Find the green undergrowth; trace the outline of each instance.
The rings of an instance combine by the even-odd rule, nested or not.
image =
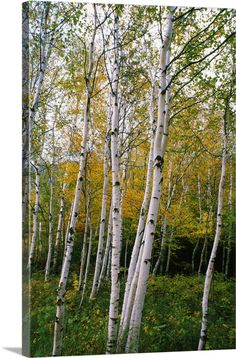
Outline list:
[[[156,352],[167,351],[196,350],[198,342],[201,319],[201,300],[204,281],[203,277],[199,279],[195,276],[186,276],[178,275],[174,277],[150,277],[145,303],[140,338],[140,352]],[[78,282],[78,276],[72,273],[66,295],[65,325],[62,355],[104,354],[106,345],[110,287],[108,282],[103,285],[96,299],[89,300],[92,277],[89,281],[87,293],[81,308],[79,306],[81,295],[77,290]],[[31,356],[51,356],[52,352],[54,322],[55,316],[56,290],[58,282],[58,277],[52,277],[48,283],[44,283],[43,274],[34,274],[31,283]],[[223,275],[215,275],[210,295],[209,306],[209,329],[206,349],[235,349],[235,292],[233,279],[224,280]],[[123,297],[124,282],[121,286],[121,294]]]

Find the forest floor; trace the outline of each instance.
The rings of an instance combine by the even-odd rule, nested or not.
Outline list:
[[[177,275],[173,277],[162,276],[150,277],[148,287],[143,315],[140,339],[140,352],[186,351],[197,350],[201,319],[201,303],[204,281],[204,277]],[[78,276],[73,272],[69,281],[66,295],[65,326],[63,344],[63,355],[104,354],[106,345],[110,286],[108,282],[102,286],[96,299],[88,300],[92,281],[88,282],[87,294],[85,295],[83,305],[79,308],[81,293],[77,292],[78,282]],[[44,283],[43,273],[39,274],[33,274],[31,282],[31,352],[32,356],[52,356],[53,334],[55,315],[56,291],[59,277],[51,277],[50,282]],[[215,274],[209,300],[209,329],[206,349],[235,349],[235,282],[233,278],[225,280],[222,274]],[[124,281],[121,285],[121,297],[123,297],[124,287]]]

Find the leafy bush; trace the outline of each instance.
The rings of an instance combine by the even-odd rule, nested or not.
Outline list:
[[[159,276],[149,278],[148,286],[142,322],[140,338],[140,352],[148,352],[197,350],[201,320],[201,303],[204,281],[204,277],[188,276],[178,275],[174,277]],[[86,296],[85,295],[83,306],[79,309],[81,294],[77,292],[78,277],[74,272],[70,279],[66,295],[65,326],[62,354],[67,355],[104,354],[106,347],[108,316],[110,293],[110,283],[105,283],[101,289],[97,298],[89,301],[89,295],[93,277],[90,278]],[[33,275],[31,286],[31,328],[32,356],[48,356],[52,355],[53,334],[55,314],[56,290],[58,282],[58,277],[52,277],[48,283],[43,283],[43,275]],[[234,306],[235,299],[234,280],[224,280],[223,275],[216,275],[210,294],[209,309],[209,327],[207,349],[230,349],[235,348]],[[123,297],[124,287],[124,282],[121,284],[121,297]]]

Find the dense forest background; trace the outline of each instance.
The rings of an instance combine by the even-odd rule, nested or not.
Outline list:
[[[26,311],[24,323],[30,331],[30,353],[35,356],[167,351],[235,348],[235,295],[234,286],[235,262],[235,10],[222,9],[71,3],[31,2],[23,5],[23,182],[23,267],[25,274],[23,284]],[[28,313],[27,303],[31,305]]]

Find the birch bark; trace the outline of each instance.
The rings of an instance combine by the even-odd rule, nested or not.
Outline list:
[[[55,158],[55,124],[57,119],[57,115],[53,123],[52,130],[52,149],[53,153],[52,154],[52,164],[50,170],[50,195],[49,216],[49,226],[48,247],[48,253],[45,271],[45,282],[48,280],[50,272],[52,258],[53,242],[53,196],[54,184],[54,180],[53,176],[54,176],[53,170],[54,172]],[[56,115],[57,111],[56,109]]]
[[[203,262],[207,260],[207,253],[208,237],[209,226],[212,216],[212,206],[210,202],[211,198],[211,191],[210,172],[210,168],[208,171],[207,196],[207,215],[206,222],[205,237],[202,249],[200,256],[200,258],[198,270],[198,277],[200,277],[202,269]],[[205,254],[205,258],[204,260],[204,256]]]
[[[84,272],[86,263],[87,249],[87,239],[89,227],[89,210],[90,200],[89,196],[88,196],[86,208],[86,216],[84,233],[82,250],[81,253],[81,258],[80,267],[79,278],[78,291],[80,291],[83,282]]]
[[[154,237],[158,211],[161,194],[162,180],[163,180],[162,171],[164,160],[163,158],[167,143],[167,136],[163,136],[164,126],[168,121],[169,111],[169,101],[166,101],[166,96],[169,91],[166,91],[167,81],[166,69],[168,56],[168,52],[172,36],[173,20],[173,14],[174,8],[172,7],[168,10],[167,25],[166,31],[164,35],[163,42],[160,52],[160,67],[161,71],[160,80],[160,86],[158,104],[158,116],[157,129],[154,142],[154,158],[153,181],[152,193],[147,217],[144,236],[143,252],[140,266],[140,270],[138,279],[136,292],[131,317],[127,342],[126,347],[126,352],[138,352],[139,336],[142,313],[150,267],[152,248]]]
[[[82,288],[82,293],[79,307],[81,307],[82,303],[83,303],[84,295],[86,287],[88,273],[90,260],[91,253],[92,237],[91,213],[90,204],[91,206],[91,182],[90,177],[89,175],[88,184],[89,187],[88,192],[89,190],[88,195],[86,211],[86,220],[84,236],[85,240],[85,247],[87,247],[88,245],[87,254],[85,272],[83,276],[82,269],[81,267],[80,273],[82,273],[79,279],[80,281],[81,279],[81,284],[79,284],[79,289]],[[88,230],[89,232],[89,241],[88,238]],[[81,261],[81,266],[82,264],[82,259]]]
[[[31,270],[33,258],[34,256],[36,243],[37,237],[38,216],[39,203],[40,191],[40,170],[39,166],[34,166],[35,170],[35,176],[36,174],[35,181],[35,188],[36,192],[35,199],[35,203],[33,211],[33,223],[32,236],[30,249],[29,256],[28,265],[28,269]]]
[[[62,234],[63,213],[64,211],[64,198],[66,186],[66,182],[64,182],[62,188],[62,195],[60,205],[58,222],[56,236],[54,252],[53,261],[53,270],[55,270],[57,265],[57,261],[59,245]]]
[[[66,286],[68,278],[74,243],[74,236],[75,228],[77,220],[82,188],[84,170],[86,161],[87,147],[88,125],[90,117],[90,105],[92,92],[90,83],[93,69],[94,59],[94,45],[96,33],[97,25],[97,21],[96,6],[94,3],[94,23],[93,32],[89,48],[89,66],[87,75],[85,79],[86,83],[87,96],[84,117],[83,137],[82,141],[80,157],[80,167],[77,180],[74,199],[69,228],[69,233],[67,239],[67,246],[62,268],[61,275],[59,283],[56,307],[56,316],[54,330],[53,352],[52,353],[53,356],[60,356],[62,351],[62,344],[64,320],[64,305],[65,301],[64,298],[66,291]]]
[[[46,265],[45,272],[45,282],[47,282],[49,277],[51,264],[52,253],[53,241],[52,237],[53,233],[53,182],[52,175],[51,173],[50,182],[50,196],[49,215],[49,227],[48,246],[48,252]]]
[[[119,156],[119,143],[118,139],[119,131],[119,122],[118,99],[119,64],[119,37],[118,30],[119,32],[118,16],[115,11],[114,18],[114,49],[115,47],[114,59],[112,93],[112,106],[113,110],[112,117],[111,140],[111,155],[112,177],[112,244],[111,267],[111,291],[109,312],[108,331],[108,335],[106,353],[107,354],[115,353],[116,348],[118,325],[118,309],[120,289],[120,261],[121,239],[121,222],[120,201],[121,197],[120,188],[120,179]]]
[[[88,274],[89,270],[90,259],[91,255],[92,239],[92,229],[91,220],[89,216],[89,230],[90,232],[88,246],[88,250],[86,262],[86,267],[83,281],[82,286],[82,294],[80,304],[79,306],[80,308],[83,302],[85,292],[87,281]]]
[[[121,318],[120,323],[117,350],[119,353],[122,349],[124,342],[124,337],[126,333],[129,321],[132,304],[131,301],[127,307],[127,303],[129,299],[130,290],[136,267],[139,255],[140,248],[144,230],[145,222],[146,215],[148,207],[150,190],[151,186],[152,173],[153,157],[153,140],[151,140],[148,165],[146,183],[144,197],[140,212],[139,221],[137,230],[133,249],[129,266],[128,274],[123,302]],[[153,117],[154,115],[154,106],[155,90],[153,87],[151,98],[150,112],[153,123],[154,121]],[[153,125],[153,135],[155,132],[155,125]]]
[[[222,217],[223,195],[223,187],[225,179],[227,150],[227,128],[226,130],[228,120],[229,112],[229,103],[226,104],[225,114],[223,124],[223,151],[222,155],[221,176],[219,184],[218,193],[218,203],[216,223],[216,229],[214,241],[206,273],[202,302],[202,319],[201,324],[200,337],[198,346],[198,350],[203,350],[205,347],[207,337],[208,325],[208,301],[211,283],[213,276],[215,257],[216,259],[217,250],[221,235]]]
[[[107,237],[105,251],[104,253],[102,267],[99,279],[97,291],[100,287],[102,282],[104,279],[106,274],[106,270],[108,266],[109,252],[110,252],[112,236],[112,201],[110,207],[108,226],[107,231]]]
[[[96,258],[95,271],[94,275],[92,288],[90,296],[90,299],[95,297],[97,293],[98,289],[99,279],[101,271],[102,265],[102,260],[103,246],[105,230],[106,214],[107,191],[108,185],[109,160],[109,150],[111,122],[111,95],[110,93],[108,106],[107,123],[107,130],[104,148],[104,178],[102,198],[102,204],[100,224],[99,235],[98,245]]]
[[[175,193],[175,187],[176,187],[175,183],[171,189],[172,164],[173,166],[172,162],[170,162],[170,166],[169,170],[168,179],[169,184],[168,187],[168,197],[166,207],[166,211],[163,222],[162,231],[162,236],[160,253],[157,261],[153,270],[153,275],[156,275],[160,267],[160,272],[163,273],[164,256],[166,248],[166,234],[168,221],[167,216],[168,212],[170,209],[173,198]]]

